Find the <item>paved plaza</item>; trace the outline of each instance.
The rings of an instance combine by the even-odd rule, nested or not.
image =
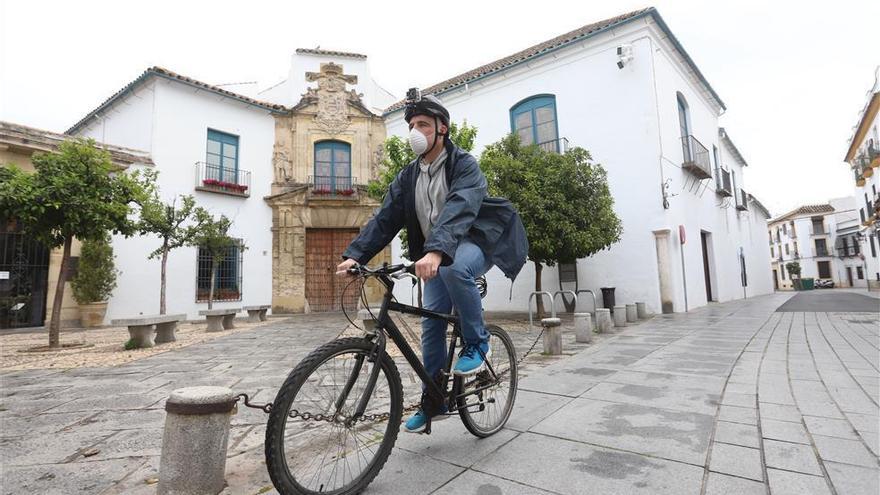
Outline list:
[[[564,356],[549,358],[534,354],[523,365],[516,407],[506,429],[487,439],[476,439],[454,418],[435,423],[432,436],[401,434],[386,466],[365,493],[384,494],[693,494],[878,494],[880,490],[880,433],[878,411],[880,400],[880,300],[851,290],[818,290],[806,293],[781,293],[703,307],[686,314],[659,315],[609,335],[599,335],[593,344],[575,344],[568,330]],[[0,372],[0,461],[2,494],[155,494],[164,417],[164,399],[177,387],[220,384],[239,392],[256,393],[255,401],[270,401],[289,371],[305,354],[339,333],[346,323],[341,315],[306,315],[272,320],[263,326],[114,367]],[[264,412],[241,407],[231,421],[226,494],[274,493],[263,460]],[[512,332],[521,355],[538,335],[520,320],[496,319]],[[419,390],[411,374],[403,376],[409,393]]]

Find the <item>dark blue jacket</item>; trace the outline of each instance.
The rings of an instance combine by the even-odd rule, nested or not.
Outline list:
[[[487,197],[487,182],[474,157],[448,141],[446,146],[448,155],[445,170],[448,189],[446,203],[430,233],[427,240],[423,236],[416,213],[415,200],[416,181],[418,176],[418,159],[406,166],[392,182],[381,207],[346,250],[343,256],[365,264],[387,245],[402,228],[406,227],[410,260],[417,261],[428,252],[434,251],[442,253],[442,266],[451,264],[460,241],[467,236],[482,249],[485,255],[510,279],[514,279],[526,261],[528,250],[528,242],[521,219],[512,204],[507,199]]]

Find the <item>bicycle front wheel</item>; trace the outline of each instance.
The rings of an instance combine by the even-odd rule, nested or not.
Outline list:
[[[398,371],[392,359],[384,352],[373,364],[367,359],[374,346],[370,341],[360,338],[345,338],[330,342],[310,353],[289,375],[276,396],[267,425],[265,448],[267,467],[274,486],[282,495],[357,494],[374,479],[385,463],[397,438],[402,414],[402,386]],[[372,371],[377,364],[381,368],[363,418],[349,422],[364,392]]]
[[[488,363],[492,368],[483,370],[471,377],[455,378],[463,381],[459,389],[464,396],[456,399],[460,418],[469,432],[478,437],[487,437],[499,431],[507,421],[513,408],[518,384],[516,354],[514,344],[506,331],[495,325],[486,325],[490,335],[489,342],[491,353]]]

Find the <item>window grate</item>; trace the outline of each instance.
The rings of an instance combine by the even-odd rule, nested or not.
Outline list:
[[[243,250],[239,248],[241,240],[236,240],[236,245],[230,247],[227,255],[218,265],[215,279],[213,301],[240,301],[242,297],[242,274]],[[196,302],[208,302],[211,284],[211,257],[206,249],[199,247],[198,249]]]

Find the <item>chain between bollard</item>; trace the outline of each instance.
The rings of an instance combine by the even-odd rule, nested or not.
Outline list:
[[[292,419],[300,418],[305,421],[321,421],[325,422],[345,424],[349,423],[349,418],[340,414],[329,414],[302,412],[294,409],[288,412],[288,416]],[[249,395],[245,393],[240,393],[235,398],[236,402],[242,401],[243,405],[247,407],[261,410],[265,413],[271,413],[272,409],[272,403],[261,404],[251,403]],[[375,421],[387,421],[391,416],[390,412],[378,414],[364,415],[356,419],[354,422]],[[541,338],[545,329],[543,328],[530,347],[517,361],[517,365],[523,362],[530,354],[534,349]],[[417,410],[421,407],[421,402],[415,402],[404,408],[403,413],[410,412]],[[499,374],[498,379],[503,378],[509,370]]]
[[[272,407],[272,403],[261,404],[257,404],[251,403],[248,394],[244,393],[240,393],[235,397],[236,403],[243,398],[243,404],[247,407],[261,410],[265,413],[271,413]]]

